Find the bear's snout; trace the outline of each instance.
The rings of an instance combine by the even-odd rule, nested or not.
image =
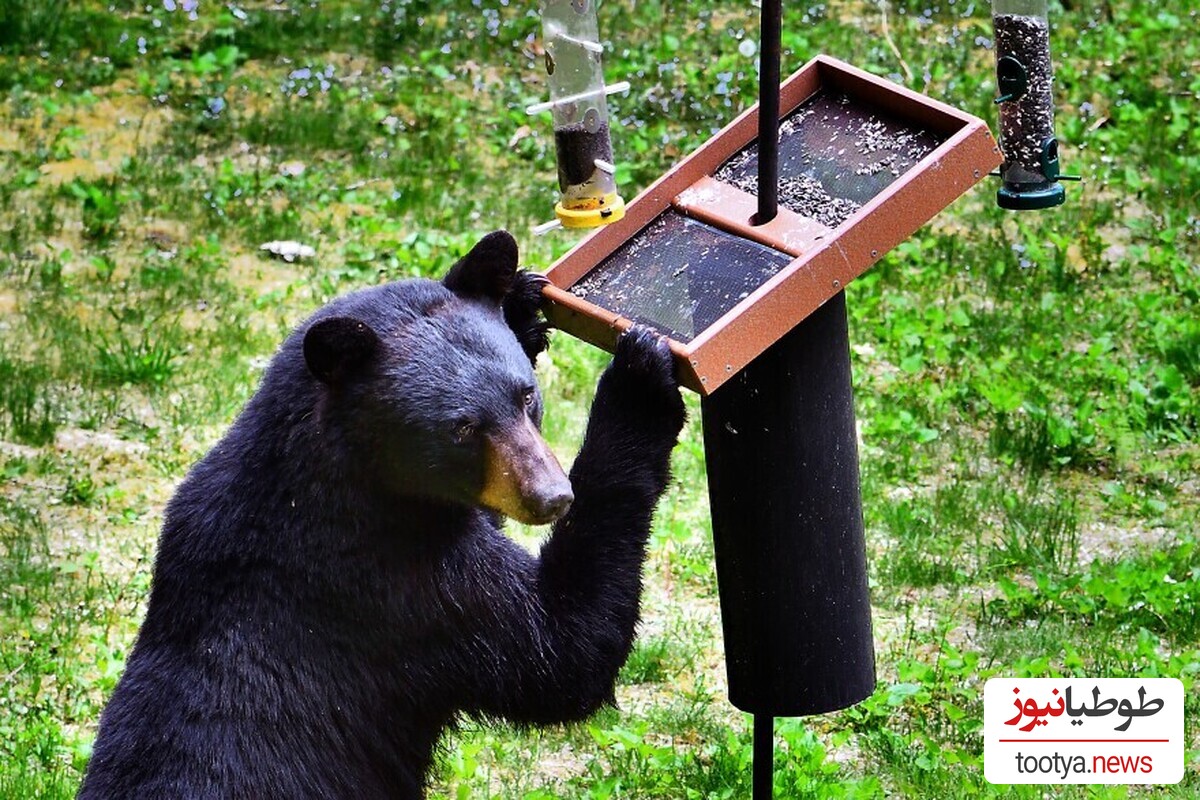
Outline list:
[[[570,482],[558,461],[530,419],[524,417],[487,437],[484,483],[479,497],[480,504],[526,524],[546,524],[557,520],[566,513],[574,499]]]
[[[564,475],[561,485],[550,487],[545,491],[538,492],[535,496],[531,498],[530,509],[538,519],[532,524],[543,524],[555,521],[566,514],[574,500],[573,492],[569,482]]]

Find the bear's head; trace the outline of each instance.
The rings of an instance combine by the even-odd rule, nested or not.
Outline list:
[[[491,509],[524,522],[541,525],[563,516],[573,499],[569,480],[540,434],[542,403],[532,364],[545,342],[544,324],[537,322],[536,304],[540,286],[532,275],[518,275],[517,244],[507,232],[497,231],[483,238],[439,283],[423,279],[398,282],[341,297],[317,313],[302,332],[304,362],[317,394],[316,411],[322,429],[366,466],[368,479],[381,481],[387,491]]]

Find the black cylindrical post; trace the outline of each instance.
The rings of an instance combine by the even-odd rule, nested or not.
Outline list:
[[[763,0],[761,13],[760,56],[758,161],[758,210],[754,224],[764,224],[771,221],[777,215],[778,197],[778,152],[780,101],[781,63],[782,0]]]
[[[731,703],[744,711],[773,716],[800,716],[845,708],[867,698],[874,689],[874,661],[844,292],[839,293],[701,403],[717,571]]]
[[[752,800],[772,800],[773,788],[774,718],[768,714],[755,714],[753,722],[753,775]]]

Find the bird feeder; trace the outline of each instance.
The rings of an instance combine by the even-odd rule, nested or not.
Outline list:
[[[781,0],[763,0],[760,101],[645,190],[625,210],[625,217],[592,233],[547,270],[547,317],[560,329],[612,351],[621,332],[638,322],[667,336],[681,383],[700,393],[716,562],[730,702],[754,715],[754,800],[771,797],[774,717],[822,713],[854,705],[874,692],[875,676],[844,287],[999,164],[1001,154],[984,121],[832,58],[818,55],[780,86]]]
[[[606,99],[607,94],[628,88],[628,84],[605,87],[602,63],[603,46],[599,40],[595,0],[542,0],[544,58],[550,92],[550,101],[526,109],[531,115],[549,109],[553,117],[559,185],[561,198],[555,207],[556,218],[565,228],[594,227],[614,222],[623,216],[625,203],[617,191]]]
[[[593,232],[548,269],[549,317],[557,327],[612,352],[619,334],[636,321],[668,335],[682,384],[706,396],[713,393],[889,251],[971,187],[1000,162],[999,150],[984,121],[828,56],[817,56],[782,84],[777,148],[779,208],[772,221],[758,225],[759,105],[753,106],[629,203],[623,220]]]
[[[996,194],[999,207],[1012,210],[1038,210],[1060,205],[1066,200],[1061,180],[1058,142],[1054,130],[1053,73],[1050,55],[1050,30],[1046,0],[993,0],[993,10],[1000,131],[1000,144],[1005,158],[1000,171],[1003,185]]]

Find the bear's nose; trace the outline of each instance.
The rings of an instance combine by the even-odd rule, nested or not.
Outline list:
[[[535,496],[532,510],[538,518],[547,522],[552,522],[565,515],[573,502],[574,496],[569,484],[564,482],[564,485],[551,487]]]

